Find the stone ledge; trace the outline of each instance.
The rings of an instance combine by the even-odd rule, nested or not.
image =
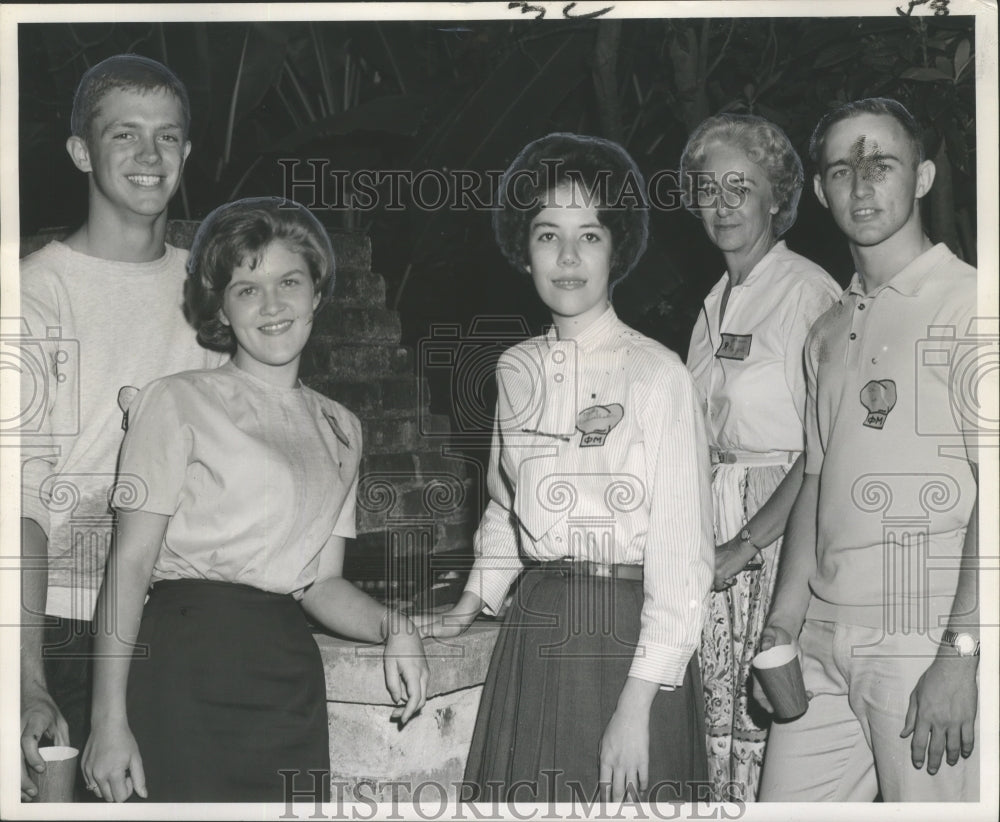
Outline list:
[[[382,646],[360,643],[327,634],[315,634],[325,669],[328,701],[390,706],[393,704],[385,685],[382,658]],[[499,622],[483,620],[475,622],[462,636],[446,640],[429,639],[424,641],[424,648],[430,670],[429,698],[480,685],[484,682],[500,626]]]

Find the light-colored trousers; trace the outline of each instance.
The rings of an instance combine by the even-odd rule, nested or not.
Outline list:
[[[911,760],[911,736],[901,739],[910,696],[918,680],[933,660],[937,646],[926,634],[885,634],[882,629],[806,620],[799,640],[805,688],[813,694],[807,712],[797,720],[772,724],[762,773],[759,802],[872,801],[880,789],[884,802],[917,801],[979,801],[979,716],[975,722],[976,748],[971,756],[950,767],[944,757],[935,776],[914,767]]]

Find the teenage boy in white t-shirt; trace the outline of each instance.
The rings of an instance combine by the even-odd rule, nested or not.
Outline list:
[[[88,212],[84,223],[64,240],[53,242],[21,261],[21,329],[42,344],[24,348],[24,356],[38,360],[37,368],[24,370],[21,398],[44,398],[22,429],[22,489],[23,619],[21,657],[22,800],[29,801],[37,794],[26,769],[45,770],[37,748],[43,737],[82,748],[89,721],[93,608],[104,571],[112,524],[107,495],[113,481],[128,400],[149,381],[174,372],[217,365],[223,357],[199,346],[181,311],[187,252],[165,244],[168,204],[178,187],[191,144],[189,140],[190,110],[186,88],[170,70],[154,60],[131,54],[113,56],[86,71],[75,94],[67,149],[75,166],[88,176]]]

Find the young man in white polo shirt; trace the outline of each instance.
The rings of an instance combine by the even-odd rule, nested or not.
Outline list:
[[[803,484],[790,516],[781,568],[762,648],[798,639],[809,708],[800,719],[773,725],[762,778],[760,801],[872,801],[880,791],[884,801],[973,801],[978,799],[979,775],[975,738],[978,700],[977,499],[976,408],[966,386],[973,385],[976,271],[924,235],[918,203],[933,185],[935,167],[924,156],[918,124],[899,102],[878,98],[851,102],[822,118],[809,146],[817,168],[815,193],[847,237],[857,271],[846,293],[815,323],[806,342],[807,400],[807,462]]]

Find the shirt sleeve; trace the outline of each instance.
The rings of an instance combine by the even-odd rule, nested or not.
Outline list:
[[[823,463],[824,450],[819,428],[818,408],[817,373],[818,361],[817,354],[819,333],[814,329],[807,336],[803,351],[806,380],[805,421],[806,456],[805,472],[811,474],[820,474]]]
[[[356,471],[354,477],[337,520],[332,531],[332,535],[352,539],[356,537],[356,503],[359,479],[359,475]]]
[[[120,453],[118,474],[112,496],[112,507],[118,510],[129,511],[139,510],[166,515],[175,514],[184,483],[191,446],[190,435],[180,416],[178,399],[167,380],[158,380],[150,384],[138,394],[128,410],[128,426]]]
[[[19,432],[22,457],[21,497],[23,518],[34,520],[48,536],[49,530],[49,510],[42,493],[43,482],[56,470],[59,450],[53,435],[53,416],[58,405],[71,400],[55,372],[56,362],[60,357],[60,343],[48,337],[48,328],[58,328],[60,324],[58,302],[54,294],[50,293],[31,276],[25,277],[22,265],[21,292],[21,318],[18,338],[14,345],[19,371],[20,407]]]
[[[651,394],[641,404],[644,434],[650,455],[647,469],[650,519],[644,558],[644,601],[638,647],[628,675],[669,686],[681,686],[689,660],[699,645],[714,568],[714,548],[707,438],[691,378],[685,368],[661,366]]]
[[[803,355],[805,340],[813,324],[835,301],[837,296],[834,290],[826,288],[820,282],[809,280],[802,283],[799,288],[797,298],[792,301],[783,323],[783,338],[786,342],[785,355],[785,380],[801,423],[805,425],[806,377]]]
[[[492,615],[497,614],[511,585],[524,567],[518,551],[518,530],[513,510],[514,480],[503,473],[501,455],[504,441],[498,420],[512,420],[513,414],[499,368],[497,369],[498,399],[487,477],[487,486],[490,499],[474,537],[474,564],[464,589],[476,595],[483,601],[485,613]]]
[[[960,435],[968,462],[979,466],[981,449],[990,448],[990,440],[996,441],[998,371],[996,367],[996,320],[978,316],[977,293],[974,277],[964,280],[949,293],[939,315],[935,320],[936,325],[954,330],[954,335],[949,342],[935,340],[935,346],[947,347],[947,391],[951,414],[944,415],[955,425],[954,432]],[[927,354],[921,360],[921,365],[929,371]],[[919,374],[917,378],[917,385],[930,375]]]
[[[695,323],[689,343],[686,361],[687,368],[693,371],[696,365],[711,356],[711,345],[708,326],[706,318],[707,314],[703,304]]]

